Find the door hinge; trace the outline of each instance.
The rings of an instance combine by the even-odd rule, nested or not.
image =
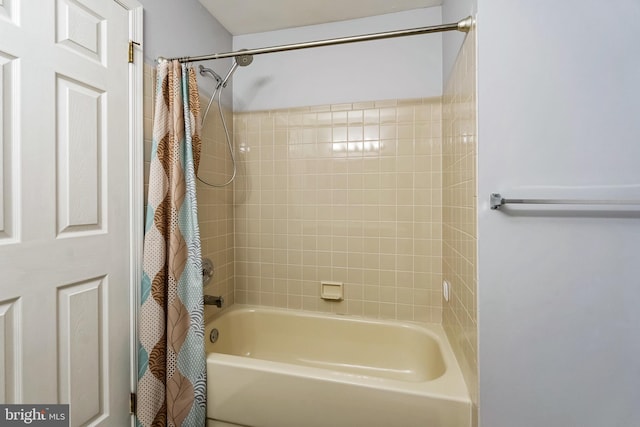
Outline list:
[[[128,53],[128,63],[133,63],[134,61],[134,45],[136,45],[140,46],[140,43],[130,40],[129,42]]]
[[[135,415],[136,414],[137,404],[137,397],[136,393],[130,393],[130,413]]]

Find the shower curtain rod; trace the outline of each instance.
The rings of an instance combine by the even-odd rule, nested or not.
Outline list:
[[[456,23],[455,23],[401,30],[330,39],[276,46],[236,51],[189,57],[163,58],[159,56],[158,61],[167,60],[177,60],[180,62],[192,62],[253,55],[319,47],[357,42],[368,41],[440,32],[453,31],[467,32],[471,29],[474,19],[470,16]]]

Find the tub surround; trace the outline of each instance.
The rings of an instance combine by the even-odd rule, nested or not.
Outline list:
[[[476,61],[476,32],[473,28],[467,35],[458,56],[444,92],[443,103],[443,278],[449,282],[452,290],[450,301],[443,303],[443,324],[460,365],[476,409],[478,401],[477,346],[477,191],[476,166],[477,160]]]
[[[442,245],[441,98],[426,98],[409,100],[391,100],[234,114],[225,109],[228,124],[234,134],[239,174],[233,185],[220,189],[197,184],[203,255],[213,260],[216,272],[205,293],[224,296],[226,308],[234,302],[394,319],[440,323],[442,318],[440,288],[442,277]],[[232,172],[219,115],[213,106],[203,130],[203,150],[199,175],[210,181],[219,182]],[[145,198],[152,136],[153,66],[145,63]],[[337,302],[320,299],[320,283],[323,279],[345,283],[344,300]],[[207,318],[219,310],[207,306]]]
[[[442,317],[441,290],[441,197],[441,98],[392,100],[235,114],[235,143],[241,167],[235,186],[235,221],[236,301],[240,303],[388,318],[439,323]],[[320,281],[344,282],[344,300],[338,303],[320,299]]]
[[[220,188],[210,187],[197,180],[198,214],[201,236],[203,257],[210,258],[214,265],[214,274],[211,280],[204,289],[204,294],[222,296],[224,300],[223,309],[234,304],[235,299],[234,290],[234,239],[233,184]],[[228,150],[224,130],[216,101],[212,105],[206,119],[202,132],[203,139],[200,166],[198,176],[207,182],[219,184],[224,183],[229,179],[233,172],[232,163]],[[233,112],[223,102],[223,110],[231,138],[233,135]],[[220,310],[214,306],[205,306],[205,320]],[[201,105],[204,110],[209,100],[206,95],[201,92]],[[202,86],[212,83],[208,80],[207,83],[201,82]]]

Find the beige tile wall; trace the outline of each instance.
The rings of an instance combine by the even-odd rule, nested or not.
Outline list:
[[[468,33],[459,54],[450,78],[446,84],[443,100],[443,277],[451,284],[452,296],[449,302],[444,303],[443,324],[461,367],[476,409],[478,402],[477,349],[477,218],[476,214],[477,202],[476,162],[477,155],[476,96],[476,52],[475,29]]]
[[[203,256],[211,259],[215,267],[215,273],[211,281],[204,289],[205,294],[223,296],[225,303],[223,308],[233,305],[235,300],[234,289],[234,250],[233,183],[223,187],[213,187],[198,180],[197,185],[197,192],[202,251]],[[206,117],[202,131],[203,140],[199,172],[197,176],[208,183],[219,185],[226,183],[232,175],[233,171],[232,163],[217,103],[214,102]],[[233,114],[230,108],[223,106],[223,111],[229,131],[229,136],[233,139]],[[213,315],[218,309],[213,306],[205,306],[205,318]],[[204,114],[209,98],[201,94],[202,109]]]
[[[317,311],[337,312],[375,317],[434,322],[440,322],[442,314],[440,291],[441,277],[442,192],[441,155],[441,98],[331,105],[298,109],[235,114],[235,142],[241,162],[240,174],[235,187],[235,214],[236,302]],[[345,283],[345,296],[342,302],[328,302],[320,299],[320,283],[323,279]]]
[[[225,299],[225,307],[234,304],[234,289],[233,284],[234,272],[233,227],[233,185],[222,188],[213,188],[197,181],[198,217],[201,236],[202,255],[211,259],[216,267],[214,277],[204,290],[205,294],[222,295]],[[199,176],[206,181],[214,183],[225,183],[232,170],[230,157],[227,150],[223,128],[216,105],[214,105],[206,118],[202,133],[203,139]],[[152,143],[152,123],[155,82],[153,65],[144,63],[144,124],[145,196],[145,206],[147,201],[150,154]],[[225,108],[225,115],[230,132],[233,132],[233,119],[231,111]],[[216,311],[216,307],[206,306],[206,316],[210,316]],[[203,113],[209,98],[201,92]]]

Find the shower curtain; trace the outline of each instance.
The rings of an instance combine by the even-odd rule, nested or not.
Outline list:
[[[206,386],[201,255],[195,187],[195,180],[200,154],[200,109],[195,71],[177,61],[170,62],[164,61],[157,66],[157,86],[144,242],[144,256],[139,315],[137,426],[168,426],[203,427],[205,422]]]

